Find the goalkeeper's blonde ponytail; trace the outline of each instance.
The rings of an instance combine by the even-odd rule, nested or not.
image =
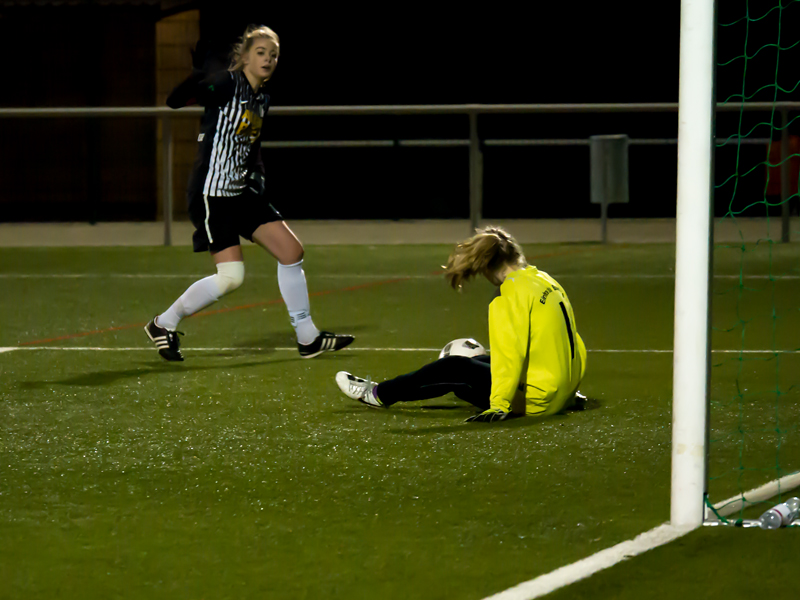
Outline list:
[[[520,246],[510,234],[500,227],[490,226],[483,229],[478,229],[474,236],[458,244],[450,256],[445,267],[445,277],[450,285],[455,289],[460,289],[464,281],[470,280],[473,276],[480,274],[490,278],[506,265],[517,267],[525,266],[526,261]]]

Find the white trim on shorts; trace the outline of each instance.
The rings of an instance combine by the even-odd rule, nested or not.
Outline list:
[[[206,213],[204,223],[209,243],[213,243],[213,238],[210,230],[209,223],[210,211],[208,201],[208,196],[204,192],[203,196],[205,208]]]

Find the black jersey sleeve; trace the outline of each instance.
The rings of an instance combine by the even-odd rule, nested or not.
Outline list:
[[[193,69],[192,74],[172,91],[166,102],[168,106],[175,109],[196,104],[211,107],[219,107],[225,105],[234,94],[235,86],[231,72],[223,71],[206,76],[204,72],[198,69]]]

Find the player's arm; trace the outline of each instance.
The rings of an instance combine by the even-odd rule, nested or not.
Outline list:
[[[511,402],[517,391],[528,350],[530,326],[530,311],[512,294],[508,296],[501,295],[493,300],[489,308],[489,331],[491,354],[491,376],[492,382],[490,398],[490,409],[511,412]]]
[[[218,107],[227,103],[233,95],[235,86],[231,73],[227,71],[218,72],[208,76],[201,70],[195,68],[190,76],[175,88],[167,99],[167,105],[175,109],[196,104],[203,106]]]

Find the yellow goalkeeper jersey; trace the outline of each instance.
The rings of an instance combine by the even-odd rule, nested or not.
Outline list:
[[[489,325],[491,360],[491,408],[500,408],[530,415],[547,415],[555,413],[572,403],[576,392],[585,372],[586,350],[583,341],[577,332],[572,306],[562,287],[549,275],[533,266],[527,266],[508,275],[500,287],[500,294],[491,303],[489,309]]]

